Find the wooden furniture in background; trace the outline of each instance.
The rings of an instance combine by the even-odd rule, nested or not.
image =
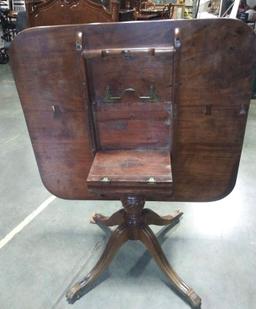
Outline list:
[[[185,8],[185,4],[174,4],[173,7],[173,18],[176,19],[183,19],[184,17]]]
[[[135,11],[136,13],[135,9],[120,9],[119,12],[119,21],[131,21],[135,20]]]
[[[116,0],[111,0],[109,8],[95,2],[88,0],[54,0],[38,1],[34,1],[26,0],[26,7],[28,14],[28,23],[29,27],[52,25],[75,24],[85,23],[102,22],[119,21],[119,2]]]
[[[174,10],[174,5],[171,3],[164,5],[156,5],[154,2],[150,1],[142,1],[136,15],[136,20],[141,20],[160,19],[171,19],[173,18]]]
[[[193,308],[200,308],[201,298],[179,278],[169,264],[149,225],[176,224],[182,213],[162,217],[148,209],[143,209],[146,200],[176,201],[214,201],[230,193],[235,184],[241,152],[250,99],[256,49],[255,34],[244,24],[235,20],[190,20],[94,24],[40,28],[25,32],[16,37],[11,48],[12,67],[42,181],[48,190],[60,198],[94,200],[121,200],[124,208],[109,217],[98,214],[93,216],[92,221],[110,226],[119,225],[112,235],[100,260],[89,274],[67,292],[67,300],[72,303],[87,291],[87,286],[105,270],[119,247],[129,239],[142,241],[170,280],[173,287]]]

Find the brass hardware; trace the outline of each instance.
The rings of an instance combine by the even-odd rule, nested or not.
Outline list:
[[[130,50],[123,50],[122,49],[121,54],[123,54],[126,58],[131,57],[131,53]]]
[[[107,57],[105,56],[109,55],[109,51],[107,50],[102,50],[101,52],[101,56],[103,57]]]
[[[83,50],[82,49],[82,43],[83,37],[83,33],[79,31],[79,32],[76,33],[76,40],[75,47],[77,51]]]
[[[211,115],[212,113],[212,105],[210,104],[206,104],[208,105],[204,105],[202,109],[203,114],[206,115]]]
[[[241,104],[240,108],[239,115],[246,115],[247,111],[245,104]]]
[[[104,49],[106,50],[98,49],[84,50],[82,54],[84,58],[88,59],[98,57],[103,57],[103,58],[110,55],[122,55],[126,58],[139,54],[148,54],[154,56],[159,54],[174,53],[175,53],[175,48],[172,46],[163,46],[161,47],[147,47],[127,48],[122,48]]]
[[[109,177],[105,176],[101,178],[100,181],[102,182],[109,183],[110,181]]]
[[[180,34],[180,30],[179,28],[175,28],[174,31],[174,44],[175,48],[180,48],[181,46]]]
[[[156,95],[155,87],[152,85],[151,84],[149,91],[149,95],[144,96],[140,96],[136,95],[136,90],[133,88],[128,88],[124,89],[122,93],[118,96],[113,96],[110,89],[110,86],[107,86],[106,91],[106,93],[103,99],[104,102],[109,103],[114,103],[112,102],[121,100],[124,95],[128,93],[134,93],[138,99],[144,100],[155,101],[159,101],[159,98],[157,94]]]
[[[58,117],[61,113],[61,111],[58,105],[52,105],[51,108],[52,109],[54,118]]]
[[[151,177],[148,178],[147,181],[149,184],[156,184],[156,179],[155,178],[151,176]]]

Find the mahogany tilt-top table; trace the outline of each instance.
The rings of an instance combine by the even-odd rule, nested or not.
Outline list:
[[[67,292],[67,300],[72,303],[84,294],[87,286],[104,271],[121,245],[130,239],[141,241],[150,252],[163,272],[167,275],[173,288],[194,308],[200,308],[201,299],[172,269],[149,225],[175,225],[181,216],[181,211],[167,216],[160,216],[151,210],[143,208],[146,201],[213,201],[228,195],[235,184],[241,152],[250,99],[256,49],[254,33],[243,23],[235,20],[220,19],[216,20],[185,20],[71,25],[28,29],[16,37],[11,48],[12,67],[42,181],[47,189],[58,197],[69,199],[96,200],[121,200],[123,208],[109,217],[99,214],[93,215],[92,222],[110,226],[118,226],[112,234],[100,259],[90,273]]]

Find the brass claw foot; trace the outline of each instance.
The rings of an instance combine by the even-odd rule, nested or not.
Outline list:
[[[193,289],[190,289],[189,293],[188,291],[189,302],[192,308],[199,309],[201,308],[201,298],[197,295]]]
[[[178,292],[186,302],[190,304],[192,308],[200,309],[201,300],[199,296],[178,276],[169,263],[156,238],[152,231],[148,226],[144,226],[141,230],[139,234],[139,239],[145,246],[149,251],[162,271],[168,278],[174,290]]]
[[[76,283],[73,287],[68,290],[66,294],[66,298],[68,302],[68,303],[72,304],[81,297],[79,293],[81,288],[80,285],[80,283]]]
[[[124,226],[119,226],[112,234],[108,242],[106,247],[101,256],[99,260],[90,273],[79,282],[75,284],[67,291],[66,296],[69,303],[73,303],[83,295],[88,285],[96,280],[106,269],[111,262],[114,256],[118,250],[122,245],[124,243],[128,240],[127,232],[127,228]]]
[[[95,224],[101,224],[101,223],[106,221],[110,218],[101,214],[95,213],[93,213],[92,217],[90,219],[90,223]]]

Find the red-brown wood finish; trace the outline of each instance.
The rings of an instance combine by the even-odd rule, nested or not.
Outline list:
[[[111,198],[115,196],[117,199],[132,192],[136,195],[150,197],[161,200],[161,196],[166,197],[166,192],[168,192],[171,197],[173,185],[170,157],[170,151],[135,150],[111,150],[109,151],[98,151],[95,156],[87,180],[88,189],[98,194],[102,197]]]
[[[110,1],[110,6],[111,7],[107,8],[102,5],[89,0],[56,0],[36,1],[32,1],[28,0],[25,2],[28,14],[28,23],[29,27],[55,25],[74,24],[85,23],[102,22],[119,21],[119,5],[118,1],[114,0]]]
[[[91,283],[95,281],[107,268],[120,247],[128,240],[137,240],[143,243],[153,257],[155,261],[171,283],[172,289],[176,291],[193,309],[201,309],[201,299],[192,288],[189,287],[177,274],[170,265],[155,236],[149,225],[169,225],[168,229],[172,228],[178,223],[182,213],[178,211],[172,215],[164,216],[162,217],[155,213],[149,209],[143,209],[145,202],[143,198],[136,196],[127,196],[121,199],[124,209],[119,210],[110,217],[106,217],[100,214],[95,214],[90,222],[108,226],[119,225],[113,232],[98,262],[88,274],[81,280],[73,285],[66,293],[66,297],[69,303],[73,303],[86,293],[90,287]]]
[[[152,175],[154,175],[154,179],[158,182],[167,183],[172,183],[172,178],[170,156],[169,152],[165,151],[152,151],[116,150],[112,151],[100,151],[96,153],[87,181],[88,182],[98,182],[102,177],[107,176],[110,182],[115,181],[127,183],[134,182],[145,184]]]
[[[174,62],[174,48],[166,49],[162,49],[160,53],[158,48],[152,52],[153,48],[146,52],[134,49],[124,54],[117,49],[112,52],[108,50],[108,55],[104,57],[99,57],[96,51],[89,53],[86,45],[85,48],[84,57],[85,65],[85,69],[89,86],[90,97],[94,118],[97,148],[102,150],[117,149],[167,149],[170,151],[172,128],[173,124],[172,117],[173,90],[171,86],[174,82],[173,70]],[[171,48],[173,44],[172,37],[170,33],[169,44]],[[111,99],[118,97],[121,99]]]
[[[164,148],[169,149],[171,156],[173,184],[172,188],[165,188],[160,200],[191,201],[212,201],[223,197],[231,191],[235,183],[241,152],[251,92],[252,73],[255,65],[255,35],[247,26],[236,20],[217,19],[219,20],[189,20],[99,24],[50,27],[29,29],[18,35],[12,44],[11,57],[13,71],[41,176],[46,188],[59,197],[71,199],[105,199],[106,197],[88,190],[87,179],[94,157],[91,124],[87,121],[91,112],[99,121],[96,136],[100,130],[101,143],[97,149],[115,149],[119,138],[122,139],[122,134],[128,134],[126,140],[128,149],[143,142],[142,138],[148,135],[144,123],[156,125],[157,139],[151,135],[149,139],[150,149]],[[173,56],[167,55],[145,56],[144,61],[140,55],[135,55],[130,58],[119,57],[115,59],[100,57],[86,60],[90,74],[89,84],[85,75],[84,50],[99,50],[104,49],[173,46],[175,28],[180,28],[181,47]],[[101,103],[108,84],[118,96],[123,89],[131,86],[141,95],[147,94],[150,84],[155,85],[156,93],[163,104],[159,110],[158,102],[145,104],[127,118],[125,106],[116,101],[116,108],[109,105],[98,104],[96,109],[89,110],[97,98]],[[81,50],[76,50],[76,38],[79,31],[83,33],[83,45]],[[163,109],[164,105],[171,106],[171,123],[167,119]],[[150,108],[154,109],[156,118],[146,121]],[[95,92],[88,97],[88,84],[93,85]],[[159,197],[146,194],[145,199],[157,200]],[[133,126],[127,130],[123,129],[129,122],[133,120]],[[112,186],[113,195],[108,196],[109,199],[118,199]],[[171,129],[170,140],[166,144],[166,135]],[[114,125],[113,135],[104,133],[110,132]],[[102,113],[104,106],[108,109],[106,113]],[[123,122],[116,125],[119,118]]]

